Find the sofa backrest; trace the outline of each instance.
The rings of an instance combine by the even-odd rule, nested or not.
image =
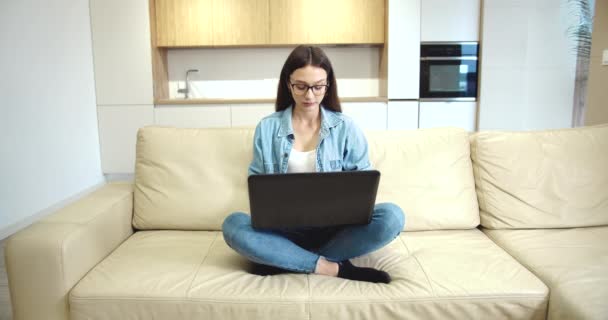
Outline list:
[[[134,196],[134,228],[143,229],[220,230],[223,220],[228,214],[238,211],[249,212],[247,188],[247,170],[252,158],[253,129],[193,129],[158,127],[153,126],[139,129],[137,139]],[[382,173],[377,202],[389,201],[400,205],[407,216],[406,230],[460,229],[473,228],[480,224],[469,152],[469,143],[467,133],[459,129],[425,129],[427,130],[367,132],[372,165]]]
[[[479,214],[471,163],[468,136],[466,130],[455,128],[439,128],[402,131],[385,131],[367,132],[371,164],[382,173],[376,202],[394,202],[402,208],[406,216],[406,230],[470,229],[479,226]]]
[[[477,133],[471,136],[471,150],[482,226],[493,229],[552,228],[595,226],[608,224],[608,126],[578,128],[529,132],[509,132],[489,131]]]
[[[139,129],[137,136],[134,195],[134,211],[133,226],[137,229],[219,230],[226,216],[235,211],[249,211],[247,187],[247,170],[252,158],[253,129],[192,129],[149,126]]]

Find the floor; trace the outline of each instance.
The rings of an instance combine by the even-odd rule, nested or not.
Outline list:
[[[12,315],[10,303],[10,298],[9,294],[8,283],[5,265],[4,258],[4,242],[0,241],[0,320],[12,320]]]

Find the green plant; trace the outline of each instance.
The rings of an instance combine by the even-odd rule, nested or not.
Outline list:
[[[572,9],[572,15],[577,18],[578,23],[568,28],[567,32],[569,37],[574,41],[575,46],[574,50],[578,59],[589,60],[591,50],[592,34],[593,22],[594,0],[568,0],[569,7]]]
[[[574,42],[573,52],[577,57],[572,120],[572,127],[584,126],[585,118],[587,91],[587,84],[588,80],[592,38],[593,20],[595,0],[568,0],[568,5],[571,10],[571,15],[579,22],[567,28],[567,35]]]

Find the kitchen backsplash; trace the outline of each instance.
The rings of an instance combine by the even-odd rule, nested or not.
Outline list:
[[[281,69],[292,48],[211,48],[209,49],[169,50],[168,58],[170,98],[175,99],[184,98],[184,94],[178,93],[177,89],[185,87],[185,74],[188,69],[198,69],[199,73],[190,73],[190,98],[274,98],[276,95],[278,79]],[[339,94],[342,97],[362,97],[379,96],[379,76],[381,48],[365,46],[351,47],[322,47],[332,62],[337,78]]]

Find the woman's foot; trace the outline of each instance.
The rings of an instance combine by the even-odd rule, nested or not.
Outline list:
[[[314,273],[317,274],[325,275],[335,277],[339,276],[338,275],[339,266],[338,263],[329,261],[324,258],[325,257],[321,257],[317,260],[317,264]]]
[[[353,280],[364,281],[376,283],[390,283],[391,279],[390,275],[386,272],[377,269],[364,267],[358,267],[353,265],[349,260],[345,260],[339,264],[339,268],[338,277]]]
[[[355,266],[348,260],[338,263],[329,261],[322,257],[319,257],[316,268],[314,273],[324,275],[338,277],[346,279],[378,283],[390,283],[391,279],[389,274],[383,271],[372,268],[360,267]]]

